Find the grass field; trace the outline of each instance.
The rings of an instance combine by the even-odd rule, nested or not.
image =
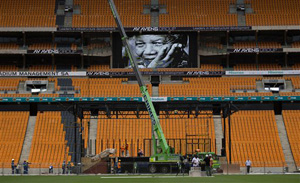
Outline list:
[[[179,177],[171,176],[111,176],[0,176],[0,183],[93,183],[97,182],[106,183],[300,183],[300,174],[296,175],[219,175],[212,177],[187,177],[177,176]]]

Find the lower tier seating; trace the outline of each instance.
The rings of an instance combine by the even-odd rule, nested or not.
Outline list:
[[[45,168],[49,167],[50,163],[57,168],[63,163],[63,160],[70,161],[72,156],[68,155],[69,151],[69,147],[65,139],[66,133],[63,126],[62,122],[61,112],[38,112],[36,122],[30,153],[29,158],[30,166],[33,168]]]
[[[120,148],[127,143],[130,156],[137,156],[138,149],[141,148],[144,150],[145,156],[150,156],[151,130],[151,122],[146,111],[139,119],[133,112],[127,112],[127,114],[119,117],[119,119],[109,119],[103,115],[99,115],[98,123],[96,153],[99,153],[107,148],[115,148],[117,151],[117,155],[121,155]],[[191,118],[187,118],[187,115],[181,117],[183,118],[178,118],[178,115],[169,115],[168,117],[161,115],[160,123],[166,138],[170,146],[175,148],[175,153],[188,154],[193,154],[197,148],[203,151],[205,150],[215,152],[215,131],[211,111],[206,118],[195,118],[194,116]],[[199,141],[194,139],[200,139]]]
[[[300,128],[300,122],[299,124],[300,118],[300,110],[283,110],[283,112],[282,113],[289,142],[292,152],[295,163],[298,168],[300,167],[300,132],[299,134]]]
[[[252,162],[252,167],[281,167],[286,165],[282,148],[278,133],[277,125],[276,123],[274,111],[262,110],[257,111],[253,110],[254,111],[239,111],[235,113],[231,116],[231,145],[232,143],[231,152],[231,158],[233,164],[240,164],[240,166],[245,166],[245,161],[249,158]],[[226,120],[226,143],[228,148],[228,139],[229,135],[228,124],[228,120]],[[229,160],[229,150],[227,147],[226,151],[228,162]]]
[[[10,168],[12,159],[14,159],[16,164],[18,163],[21,155],[24,140],[26,132],[29,116],[29,112],[12,112],[8,111],[10,112],[0,112],[0,159],[1,165],[5,168]]]

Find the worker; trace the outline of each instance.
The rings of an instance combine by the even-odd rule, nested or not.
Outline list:
[[[52,164],[50,164],[49,169],[49,174],[53,174],[53,168]]]
[[[189,171],[189,167],[190,167],[188,159],[189,157],[190,156],[186,155],[183,161],[183,168],[182,166],[183,170],[183,175],[187,169],[188,172]]]
[[[142,149],[139,149],[138,153],[138,157],[142,157],[144,154]]]
[[[65,160],[64,159],[62,166],[62,174],[63,174],[67,173],[65,172],[66,166]]]
[[[177,164],[178,170],[176,176],[180,173],[182,172],[182,165],[181,161],[178,161]]]
[[[194,167],[198,167],[199,165],[199,159],[196,154],[195,156],[194,154],[194,158],[192,160],[192,166]]]
[[[125,147],[126,157],[129,157],[129,149],[128,151],[129,147],[127,143],[126,143]]]
[[[247,168],[247,174],[251,173],[250,172],[251,165],[251,161],[248,159],[250,158],[248,158],[245,164]]]
[[[24,160],[23,165],[23,170],[24,170],[23,174],[28,174],[28,164],[26,160]]]
[[[16,170],[16,174],[20,174],[21,170],[20,172],[21,168],[21,165],[19,164],[17,164]]]
[[[119,158],[117,166],[118,170],[118,173],[121,173],[121,160]]]
[[[125,147],[123,146],[120,147],[121,155],[123,157],[124,157],[125,149]]]
[[[210,159],[207,153],[205,159],[204,157],[205,167],[206,175],[209,176],[210,176]]]
[[[13,158],[11,162],[12,174],[14,174],[15,167],[14,160]]]
[[[72,166],[70,161],[68,161],[67,167],[67,171],[69,175],[71,172],[71,170]]]
[[[212,176],[213,162],[212,154],[209,154],[210,163],[210,167],[209,171],[210,169],[209,173],[210,175],[208,176]]]

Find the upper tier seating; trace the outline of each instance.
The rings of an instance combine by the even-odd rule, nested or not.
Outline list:
[[[292,67],[293,70],[300,70],[300,63],[295,63]]]
[[[246,24],[250,26],[272,26],[279,25],[283,26],[292,25],[300,25],[300,13],[299,11],[300,7],[299,0],[290,0],[286,1],[278,0],[249,0],[245,3],[251,4],[252,9],[254,10],[254,14],[246,14]]]
[[[237,64],[232,68],[235,68],[233,69],[237,71],[242,70],[249,70],[249,71],[253,70],[257,70],[258,69],[258,65],[254,64]]]
[[[280,43],[274,42],[258,42],[256,45],[256,42],[238,42],[233,44],[233,48],[260,48],[280,48],[282,47]]]
[[[300,122],[299,124],[300,118],[300,110],[283,110],[282,114],[283,116],[289,142],[292,152],[296,165],[299,169],[300,165],[300,132],[299,134],[300,128]]]
[[[235,113],[231,116],[231,136],[232,152],[231,156],[233,164],[240,164],[240,166],[245,166],[245,161],[249,158],[252,162],[252,167],[281,167],[286,165],[282,148],[279,136],[275,118],[274,111],[268,111],[261,110],[257,111],[239,111]],[[226,143],[228,146],[228,120],[226,117]],[[227,147],[227,159],[229,162],[229,150]]]
[[[121,155],[120,147],[125,145],[127,143],[129,147],[129,152],[130,156],[137,156],[138,149],[141,148],[144,150],[145,156],[150,156],[150,146],[149,141],[143,141],[146,139],[151,139],[151,122],[148,116],[148,112],[141,112],[140,118],[137,118],[133,112],[129,111],[124,111],[122,116],[120,114],[118,119],[112,118],[108,118],[104,115],[100,113],[98,117],[104,119],[98,119],[97,139],[96,152],[97,154],[108,148],[115,148],[117,151],[117,155]],[[211,144],[206,140],[206,150],[208,150],[215,152],[215,133],[213,120],[211,115],[208,114],[206,120],[204,117],[198,118],[187,118],[187,114],[182,117],[184,118],[178,118],[178,115],[171,114],[168,119],[165,115],[161,115],[160,123],[166,139],[178,139],[176,140],[169,140],[169,145],[175,148],[175,153],[187,154],[186,150],[190,153],[194,153],[196,149],[201,149],[203,152],[203,144],[199,146],[198,144],[190,145],[189,144],[187,150],[185,138],[191,139],[187,141],[191,143],[192,139],[198,139],[211,138]]]
[[[15,65],[0,65],[0,71],[17,71],[20,69]]]
[[[292,44],[292,48],[300,48],[300,42],[295,42],[293,43]]]
[[[21,111],[15,112],[10,111],[8,112],[0,112],[0,159],[1,167],[6,168],[10,168],[12,159],[14,159],[16,164],[18,163],[21,155],[24,140],[26,132],[28,120],[29,118],[29,112],[19,112]]]
[[[237,18],[237,14],[229,14],[229,5],[235,3],[235,0],[184,0],[186,1],[178,0],[160,0],[160,4],[165,5],[167,10],[167,14],[160,14],[159,19],[159,27],[186,27],[191,26],[189,27],[198,26],[237,26],[238,24]]]
[[[209,96],[207,97],[214,96],[269,96],[273,94],[270,92],[265,92],[257,93],[259,92],[245,93],[233,93],[232,90],[256,90],[256,80],[260,78],[252,77],[229,77],[225,78],[223,77],[221,78],[183,78],[186,83],[180,84],[160,84],[159,89],[159,96]]]
[[[52,45],[52,43],[34,43],[30,45],[29,45],[28,49],[30,50],[43,49],[55,49],[57,48],[57,44]]]
[[[74,78],[72,79],[73,83],[73,87],[74,86],[80,89],[80,93],[76,94],[75,93],[75,97],[129,97],[127,96],[133,97],[137,97],[141,96],[140,89],[138,85],[139,84],[122,84],[123,81],[128,81],[128,78],[91,78],[87,79],[81,78]],[[147,85],[150,96],[152,96],[152,87],[149,85]]]
[[[15,43],[0,43],[0,50],[3,50],[1,49],[6,50],[15,50],[19,49],[20,46]]]
[[[88,71],[109,71],[110,67],[109,65],[92,65],[88,67],[87,70]]]
[[[61,117],[61,112],[38,112],[36,122],[32,143],[29,158],[29,162],[33,163],[30,166],[33,168],[46,168],[50,166],[51,163],[55,168],[60,168],[64,159],[66,162],[71,161],[71,157],[72,156],[68,155],[69,151],[69,147],[65,138],[66,133],[63,128],[64,125],[61,122],[62,118]]]
[[[55,0],[42,0],[44,1],[36,0],[25,1],[23,0],[1,0],[0,13],[0,27],[55,27],[56,20],[55,9]]]
[[[116,24],[111,12],[109,5],[107,1],[89,0],[90,1],[84,0],[74,0],[74,5],[77,5],[81,7],[81,15],[73,15],[73,19],[72,26],[75,27],[116,27]],[[138,26],[143,27],[150,27],[150,14],[146,15],[142,14],[143,10],[143,5],[149,5],[151,0],[140,0],[136,1],[128,0],[115,0],[114,2],[120,16],[123,26],[128,27],[134,27]]]
[[[237,64],[233,67],[235,71],[236,70],[251,70],[249,71],[254,70],[252,71],[259,70],[282,70],[282,67],[280,65],[276,64],[257,64],[259,65],[255,64]]]

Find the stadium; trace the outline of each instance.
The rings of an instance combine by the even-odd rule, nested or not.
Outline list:
[[[7,182],[122,182],[263,182],[300,182],[300,0],[42,0],[1,0],[0,9],[0,182]]]

